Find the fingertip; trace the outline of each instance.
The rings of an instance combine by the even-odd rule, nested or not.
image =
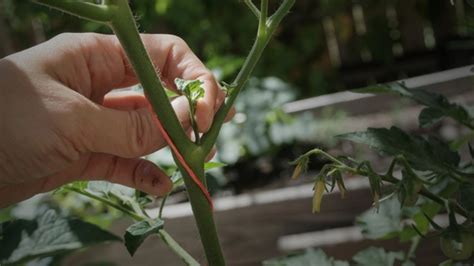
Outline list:
[[[207,104],[207,103],[203,101],[197,101],[196,113],[195,115],[198,128],[200,132],[204,133],[208,131],[211,125],[214,116],[213,107]]]
[[[217,111],[221,106],[224,102],[226,97],[226,93],[221,89],[219,88],[216,99],[215,109],[216,113]]]
[[[235,107],[232,107],[228,114],[227,115],[225,119],[225,122],[227,122],[231,121],[234,117],[236,113],[236,111]]]
[[[170,192],[172,188],[172,183],[169,177],[163,172],[162,172],[160,168],[151,162],[143,160],[140,165],[140,169],[138,175],[139,181],[136,188],[154,196],[163,196]]]
[[[217,152],[217,150],[215,146],[211,149],[211,150],[209,154],[208,154],[206,158],[206,162],[208,162],[214,158]]]

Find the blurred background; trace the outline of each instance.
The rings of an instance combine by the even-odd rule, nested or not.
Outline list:
[[[456,0],[297,0],[294,7],[277,32],[237,104],[238,113],[233,121],[223,128],[218,144],[219,151],[216,160],[226,163],[226,167],[212,171],[209,176],[211,190],[217,197],[239,199],[238,195],[252,195],[271,191],[308,184],[323,162],[312,163],[308,177],[295,181],[288,180],[292,170],[288,163],[307,150],[316,146],[329,149],[336,153],[357,153],[378,161],[382,167],[385,161],[376,155],[336,141],[333,136],[339,133],[364,129],[369,126],[388,126],[394,124],[408,130],[416,128],[417,107],[399,99],[383,101],[383,105],[371,108],[375,103],[355,101],[343,106],[330,104],[340,96],[330,96],[335,93],[378,83],[398,80],[474,64],[474,5],[472,1]],[[130,1],[137,17],[140,31],[146,33],[167,33],[181,36],[220,80],[230,82],[239,70],[254,39],[257,21],[253,15],[241,1],[189,0]],[[282,248],[281,235],[353,225],[354,217],[370,207],[370,197],[366,187],[347,201],[332,201],[328,216],[316,217],[310,214],[311,196],[289,197],[287,203],[265,201],[256,208],[234,205],[216,216],[224,232],[224,248],[230,253],[231,265],[256,265],[263,259],[283,254],[293,249]],[[106,27],[33,4],[29,1],[0,0],[0,57],[22,50],[49,39],[62,32],[88,32],[111,33]],[[0,212],[0,221],[12,217],[25,217],[39,210],[38,206],[55,207],[106,227],[120,217],[117,213],[74,195],[56,195],[55,201],[42,196]],[[189,213],[168,214],[181,225],[189,224],[192,229],[175,226],[170,229],[192,252],[199,253],[196,233]],[[115,252],[119,247],[104,247],[95,254],[106,254],[118,265],[148,265],[145,254],[152,255],[159,242],[156,238],[151,246],[137,253],[137,260],[130,261],[127,254],[120,255]],[[252,246],[242,244],[280,216],[285,216],[284,210],[291,211],[292,218],[286,218],[262,235],[261,241],[250,241],[257,248],[266,246],[268,250],[254,254],[250,252]],[[472,80],[461,82],[459,88],[444,83],[437,87],[469,102],[473,93],[465,97],[465,92],[472,89]],[[437,126],[433,130],[449,139],[460,135],[457,128],[448,122]],[[173,165],[166,150],[150,155],[149,159],[166,167]],[[316,106],[292,111],[287,107],[303,99],[322,102]],[[83,265],[94,261],[94,253],[86,253],[72,258],[71,263]],[[169,203],[178,205],[186,200],[184,195],[175,195]],[[329,254],[351,257],[339,248],[330,248]],[[165,250],[164,262],[174,265],[176,258]],[[112,230],[121,233],[127,223],[119,222]],[[244,232],[235,223],[241,223],[255,229]],[[355,251],[360,246],[343,246],[347,252]],[[235,216],[245,220],[238,222],[231,220]],[[242,252],[249,252],[247,258],[241,258]],[[277,1],[270,1],[272,7],[277,7]]]

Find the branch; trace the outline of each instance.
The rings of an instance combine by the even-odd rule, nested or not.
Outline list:
[[[367,176],[367,172],[351,167],[322,150],[318,148],[311,150],[302,156],[321,155],[343,168],[352,173],[363,176]],[[425,188],[423,188],[417,193],[423,196],[444,207],[446,200],[439,196],[431,192]],[[384,181],[393,184],[397,184],[401,181],[392,176],[384,175],[378,175]],[[454,211],[463,216],[467,218],[469,217],[469,213],[465,209],[458,205],[454,205]]]
[[[253,0],[244,0],[244,2],[252,12],[257,18],[258,19],[259,19],[261,15],[260,16],[260,12],[259,10],[254,4],[252,1]]]
[[[98,22],[105,23],[111,21],[114,13],[110,11],[111,7],[107,5],[99,5],[91,3],[85,2],[65,0],[32,0],[39,4],[53,8],[64,12],[73,15],[86,19]]]
[[[276,28],[281,22],[283,19],[289,12],[292,7],[295,3],[296,0],[285,0],[280,6],[276,12],[268,19],[268,30],[272,32],[274,32]]]
[[[267,34],[267,29],[266,25],[268,16],[268,0],[261,0],[260,15],[259,20],[259,24],[258,31],[257,35]]]
[[[158,231],[158,233],[163,242],[172,250],[182,259],[182,261],[186,263],[186,265],[195,266],[199,266],[200,264],[185,250],[163,229],[162,229]]]
[[[245,61],[243,66],[232,84],[232,88],[231,93],[225,104],[223,104],[216,114],[212,125],[208,132],[202,136],[201,140],[202,152],[205,154],[209,153],[216,141],[220,130],[224,122],[225,118],[231,109],[237,97],[252,73],[265,48],[275,31],[278,25],[291,8],[295,2],[295,0],[285,0],[275,13],[269,20],[266,16],[268,8],[264,4],[268,4],[268,0],[262,0],[262,7],[259,21],[259,28],[256,39],[250,52]],[[260,27],[262,24],[264,28]]]

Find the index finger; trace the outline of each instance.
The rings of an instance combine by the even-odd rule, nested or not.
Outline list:
[[[196,111],[196,120],[198,125],[198,129],[202,132],[206,132],[209,128],[212,122],[214,115],[218,92],[220,88],[213,74],[191,50],[184,40],[178,37],[170,35],[141,35],[145,45],[147,47],[151,57],[155,59],[163,59],[156,62],[160,70],[161,79],[168,88],[176,89],[174,82],[175,78],[180,78],[188,80],[198,80],[202,81],[205,92],[204,98],[198,101]],[[160,42],[160,49],[157,49],[156,42]],[[163,57],[163,51],[166,51],[166,57]]]

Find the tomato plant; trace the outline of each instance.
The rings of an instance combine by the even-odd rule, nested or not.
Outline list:
[[[458,139],[447,142],[433,135],[423,136],[408,133],[396,127],[386,128],[370,128],[362,132],[356,132],[339,135],[339,139],[365,145],[383,155],[393,158],[386,172],[381,173],[374,170],[370,161],[344,156],[333,156],[320,149],[314,149],[304,154],[295,160],[296,167],[294,177],[301,174],[310,160],[311,155],[321,157],[328,161],[321,170],[315,179],[313,211],[320,212],[323,194],[334,189],[337,184],[343,196],[345,191],[343,177],[356,175],[368,178],[374,205],[378,213],[366,213],[357,218],[357,222],[366,238],[375,239],[399,238],[402,242],[411,241],[412,245],[406,253],[401,252],[396,255],[380,250],[363,251],[352,258],[356,262],[362,258],[372,257],[376,252],[379,258],[384,258],[384,263],[370,265],[394,265],[395,261],[400,261],[405,265],[413,265],[416,250],[422,239],[436,237],[440,238],[440,248],[449,259],[445,265],[450,265],[452,261],[466,260],[472,257],[473,247],[473,200],[474,184],[471,180],[474,176],[474,151],[470,144],[473,136],[474,124],[473,108],[450,102],[445,96],[420,89],[408,89],[402,81],[368,87],[357,91],[364,93],[390,93],[409,98],[424,106],[418,117],[420,127],[425,128],[433,126],[443,118],[448,117],[463,126],[468,132]],[[449,217],[449,227],[443,228],[434,222],[433,217],[442,212],[447,212]],[[286,258],[270,261],[267,265],[289,265]],[[461,161],[461,148],[467,148],[470,153],[470,159]],[[332,260],[318,253],[318,259]],[[455,215],[462,217],[463,223],[458,223]],[[290,260],[297,260],[294,255]],[[435,232],[431,232],[430,225]],[[302,258],[309,255],[305,253]]]
[[[185,183],[207,260],[209,265],[226,265],[222,252],[213,217],[212,199],[207,189],[205,174],[206,167],[205,160],[214,145],[226,117],[244,86],[281,21],[293,5],[296,0],[284,0],[273,14],[269,13],[268,0],[262,0],[259,8],[250,0],[244,1],[258,21],[257,35],[252,48],[235,80],[229,84],[223,84],[227,94],[226,100],[216,114],[213,123],[208,132],[201,136],[197,131],[194,120],[195,101],[204,96],[200,81],[175,80],[176,85],[189,101],[195,140],[189,139],[180,124],[172,108],[166,92],[141,40],[134,17],[127,0],[80,1],[72,0],[36,0],[37,3],[110,27],[118,38],[158,118],[158,127],[172,151],[179,173],[174,180],[175,187]],[[162,239],[186,264],[193,265],[199,264],[163,229],[164,223],[160,216],[155,218],[149,217],[143,209],[148,200],[146,196],[126,189],[121,189],[108,184],[89,182],[91,183],[78,183],[65,186],[63,190],[73,191],[102,202],[132,217],[137,222],[127,229],[124,238],[125,244],[132,255],[146,238],[153,234],[158,234]],[[21,231],[13,236],[23,240],[19,243],[13,242],[6,237],[0,238],[2,249],[2,264],[14,264],[32,258],[50,255],[61,251],[52,243],[43,243],[43,252],[30,248],[29,244],[36,246],[31,238],[22,239]],[[65,249],[79,248],[90,242],[80,241],[76,233],[71,233],[74,244]],[[9,223],[1,225],[2,232],[10,230]],[[24,247],[18,256],[14,244]],[[65,226],[62,230],[71,231],[71,227]],[[13,247],[3,251],[3,245]],[[102,240],[112,240],[109,235]],[[103,232],[97,228],[95,233]],[[67,246],[67,243],[62,243],[61,247]],[[54,222],[51,226],[57,226]]]

